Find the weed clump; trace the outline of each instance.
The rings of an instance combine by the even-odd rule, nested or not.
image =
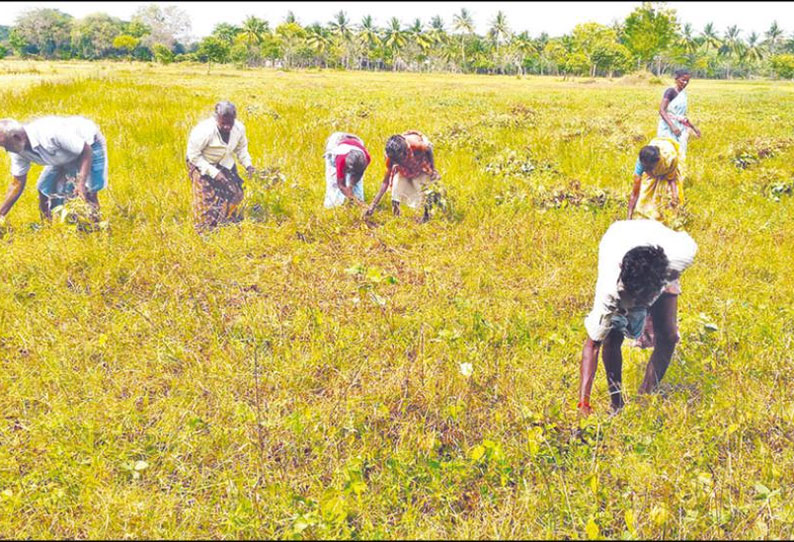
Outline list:
[[[599,209],[611,204],[620,202],[623,198],[612,192],[598,187],[583,188],[578,180],[572,178],[566,186],[548,189],[542,186],[538,187],[534,197],[535,205],[542,209],[557,209],[569,207],[582,207],[586,209]]]
[[[537,167],[530,158],[528,153],[520,154],[514,150],[510,149],[498,155],[490,162],[484,168],[486,172],[494,176],[505,178],[512,177],[528,177],[536,171]]]
[[[786,174],[783,170],[776,168],[759,168],[756,182],[756,186],[759,187],[760,193],[766,198],[776,202],[780,202],[783,196],[790,196],[794,191],[794,173]]]
[[[57,206],[51,210],[53,218],[59,223],[72,227],[77,231],[88,232],[107,229],[108,223],[98,221],[99,216],[98,211],[93,205],[78,197],[73,197],[68,199],[62,204]]]
[[[424,198],[430,217],[434,217],[440,214],[448,219],[455,219],[458,215],[455,209],[454,200],[450,195],[448,190],[445,184],[439,180],[424,184],[422,190]]]
[[[790,138],[780,138],[759,137],[742,142],[732,148],[731,156],[731,160],[736,167],[740,169],[746,169],[761,162],[762,160],[773,157],[789,147],[794,143],[794,139]]]
[[[255,172],[253,176],[252,181],[246,189],[247,208],[248,208],[246,215],[252,220],[256,222],[263,222],[267,220],[269,214],[268,209],[272,208],[271,195],[272,189],[286,182],[286,177],[281,171],[279,167],[274,166],[260,169]]]

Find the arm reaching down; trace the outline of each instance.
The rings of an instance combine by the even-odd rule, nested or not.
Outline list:
[[[369,207],[366,212],[364,216],[371,216],[385,193],[388,189],[391,184],[392,178],[394,174],[394,167],[393,169],[387,161],[387,170],[384,176],[380,189],[378,193]]]
[[[77,193],[82,199],[87,200],[87,193],[86,184],[90,173],[93,160],[92,151],[91,147],[87,144],[84,144],[84,147],[80,155],[79,160],[78,176],[77,176],[75,189]]]
[[[668,89],[664,96],[660,105],[659,113],[663,120],[667,123],[671,130],[677,137],[681,135],[681,130],[675,126],[671,117],[667,110],[669,104],[675,96],[674,94],[672,97],[669,94],[672,89]]]
[[[595,374],[597,368],[598,356],[601,343],[594,341],[588,336],[583,347],[580,369],[580,379],[578,408],[580,413],[585,416],[589,415],[592,411],[589,401]]]
[[[629,199],[628,206],[628,212],[627,217],[630,221],[632,219],[633,215],[640,192],[641,182],[642,176],[635,174],[633,178],[633,185],[631,194]]]
[[[25,187],[27,178],[27,174],[23,174],[19,176],[13,176],[5,197],[0,207],[0,217],[5,217],[21,195]]]

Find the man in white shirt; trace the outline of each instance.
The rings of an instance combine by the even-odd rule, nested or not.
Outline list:
[[[245,168],[250,178],[255,172],[250,155],[244,125],[236,119],[236,107],[226,100],[216,104],[214,116],[203,121],[194,127],[190,134],[187,146],[187,166],[193,189],[194,218],[196,229],[200,232],[208,230],[227,222],[238,222],[242,218],[239,206],[243,198],[243,182],[236,171],[235,156]]]
[[[7,150],[11,158],[12,183],[0,207],[0,217],[4,217],[19,198],[27,182],[27,175],[33,162],[44,166],[37,182],[40,210],[44,218],[51,219],[51,211],[65,200],[78,195],[90,203],[97,212],[93,219],[98,219],[99,202],[96,193],[107,185],[107,151],[105,139],[95,123],[81,116],[46,116],[23,125],[12,119],[0,119],[0,145]]]
[[[697,245],[687,233],[674,231],[654,220],[633,220],[614,222],[604,235],[599,246],[598,274],[594,303],[591,311],[584,320],[588,336],[585,342],[582,355],[578,408],[585,416],[592,411],[589,401],[600,348],[603,342],[603,357],[613,410],[622,409],[622,360],[621,347],[624,337],[637,339],[642,333],[646,315],[651,314],[656,336],[656,344],[648,364],[640,393],[648,393],[654,390],[663,377],[672,357],[678,339],[677,318],[677,295],[664,293],[665,286],[677,280],[682,272],[691,265],[697,250]]]

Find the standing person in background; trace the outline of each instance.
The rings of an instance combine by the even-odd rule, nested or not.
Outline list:
[[[379,192],[366,212],[366,216],[371,216],[387,189],[392,186],[392,207],[394,216],[400,216],[400,203],[404,203],[409,207],[413,209],[424,207],[424,213],[421,222],[429,220],[429,207],[425,199],[423,189],[428,183],[436,180],[440,177],[435,167],[434,161],[433,148],[428,138],[418,131],[408,131],[400,135],[394,135],[389,138],[386,144],[386,171]]]
[[[582,353],[578,407],[581,414],[588,415],[591,411],[590,398],[600,350],[603,343],[603,359],[613,411],[617,411],[623,407],[622,384],[622,343],[625,337],[636,339],[642,333],[646,315],[651,315],[656,333],[656,344],[647,366],[639,393],[649,393],[655,390],[667,370],[679,338],[677,323],[677,296],[665,293],[666,286],[678,279],[682,272],[692,264],[697,250],[696,242],[685,232],[677,232],[652,219],[614,222],[600,240],[598,256],[598,273],[592,309],[584,321],[587,334]]]
[[[366,207],[364,200],[363,175],[371,160],[370,156],[362,140],[355,135],[342,132],[335,132],[327,139],[324,157],[326,165],[326,193],[324,203],[324,208],[331,208],[342,205],[349,200],[362,207]]]
[[[687,119],[687,99],[686,88],[689,83],[691,75],[688,69],[679,69],[674,72],[676,86],[665,89],[659,110],[660,117],[657,129],[657,137],[671,138],[679,143],[680,151],[680,158],[682,162],[686,159],[688,137],[690,128],[698,138],[702,133]]]
[[[0,207],[0,219],[4,218],[19,198],[25,187],[28,173],[32,163],[44,165],[37,182],[39,197],[39,208],[43,219],[52,220],[52,210],[76,195],[83,199],[91,205],[93,222],[98,221],[99,205],[97,192],[107,186],[107,148],[104,136],[93,121],[81,116],[46,116],[23,125],[12,119],[0,119],[0,145],[8,151],[11,157],[11,167],[12,183]]]
[[[236,119],[236,107],[230,101],[222,101],[216,104],[214,116],[204,120],[194,127],[189,136],[187,147],[187,169],[192,183],[194,215],[194,224],[197,231],[203,232],[228,222],[239,222],[242,218],[239,207],[243,197],[243,182],[236,171],[235,156],[246,169],[249,178],[256,172],[248,150],[248,144],[244,125]]]

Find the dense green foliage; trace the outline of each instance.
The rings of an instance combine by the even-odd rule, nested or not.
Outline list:
[[[611,222],[624,216],[636,150],[655,133],[661,86],[633,80],[584,84],[552,78],[230,70],[184,65],[5,62],[0,67],[5,114],[23,120],[46,113],[82,113],[98,121],[109,141],[110,187],[99,195],[108,230],[85,235],[62,223],[40,227],[33,180],[2,228],[0,270],[0,532],[10,538],[242,537],[469,538],[565,537],[656,538],[791,537],[794,533],[794,399],[792,387],[794,187],[794,85],[692,80],[689,112],[705,137],[690,142],[687,187],[691,234],[700,246],[695,265],[684,275],[680,306],[681,344],[658,395],[636,396],[648,353],[626,349],[627,409],[611,419],[603,370],[596,376],[593,417],[579,423],[575,405],[584,316],[593,300],[598,240]],[[357,209],[323,210],[325,138],[334,130],[349,130],[363,137],[374,157],[364,183],[370,201],[383,172],[383,144],[388,136],[410,127],[430,136],[453,210],[421,226],[382,210],[365,226]],[[184,155],[187,134],[220,97],[237,103],[257,166],[278,167],[285,180],[268,188],[259,181],[246,183],[246,220],[201,239],[192,229]],[[8,179],[9,160],[2,157],[0,178]]]
[[[376,26],[372,17],[366,16],[356,25],[343,10],[326,24],[301,25],[291,12],[282,23],[273,23],[250,14],[240,26],[220,22],[211,34],[196,41],[189,37],[190,15],[178,6],[162,7],[151,5],[140,8],[128,23],[100,13],[77,20],[57,9],[32,9],[19,17],[9,37],[0,36],[21,57],[94,59],[99,58],[131,58],[163,62],[196,61],[214,63],[233,63],[239,66],[322,67],[365,69],[514,74],[538,74],[607,76],[620,75],[639,69],[651,69],[658,75],[686,65],[698,78],[773,77],[790,78],[789,71],[776,69],[775,55],[794,52],[794,36],[788,39],[775,21],[762,37],[753,32],[744,37],[739,26],[729,26],[721,36],[709,22],[699,34],[662,2],[645,2],[622,20],[610,26],[590,22],[577,25],[569,34],[552,38],[545,33],[533,38],[526,32],[513,31],[503,11],[496,12],[485,35],[475,34],[473,16],[464,8],[447,23],[438,15],[425,22],[417,18],[406,24],[393,16],[384,27]],[[139,40],[134,43],[127,38],[117,47],[115,40],[123,34]]]

